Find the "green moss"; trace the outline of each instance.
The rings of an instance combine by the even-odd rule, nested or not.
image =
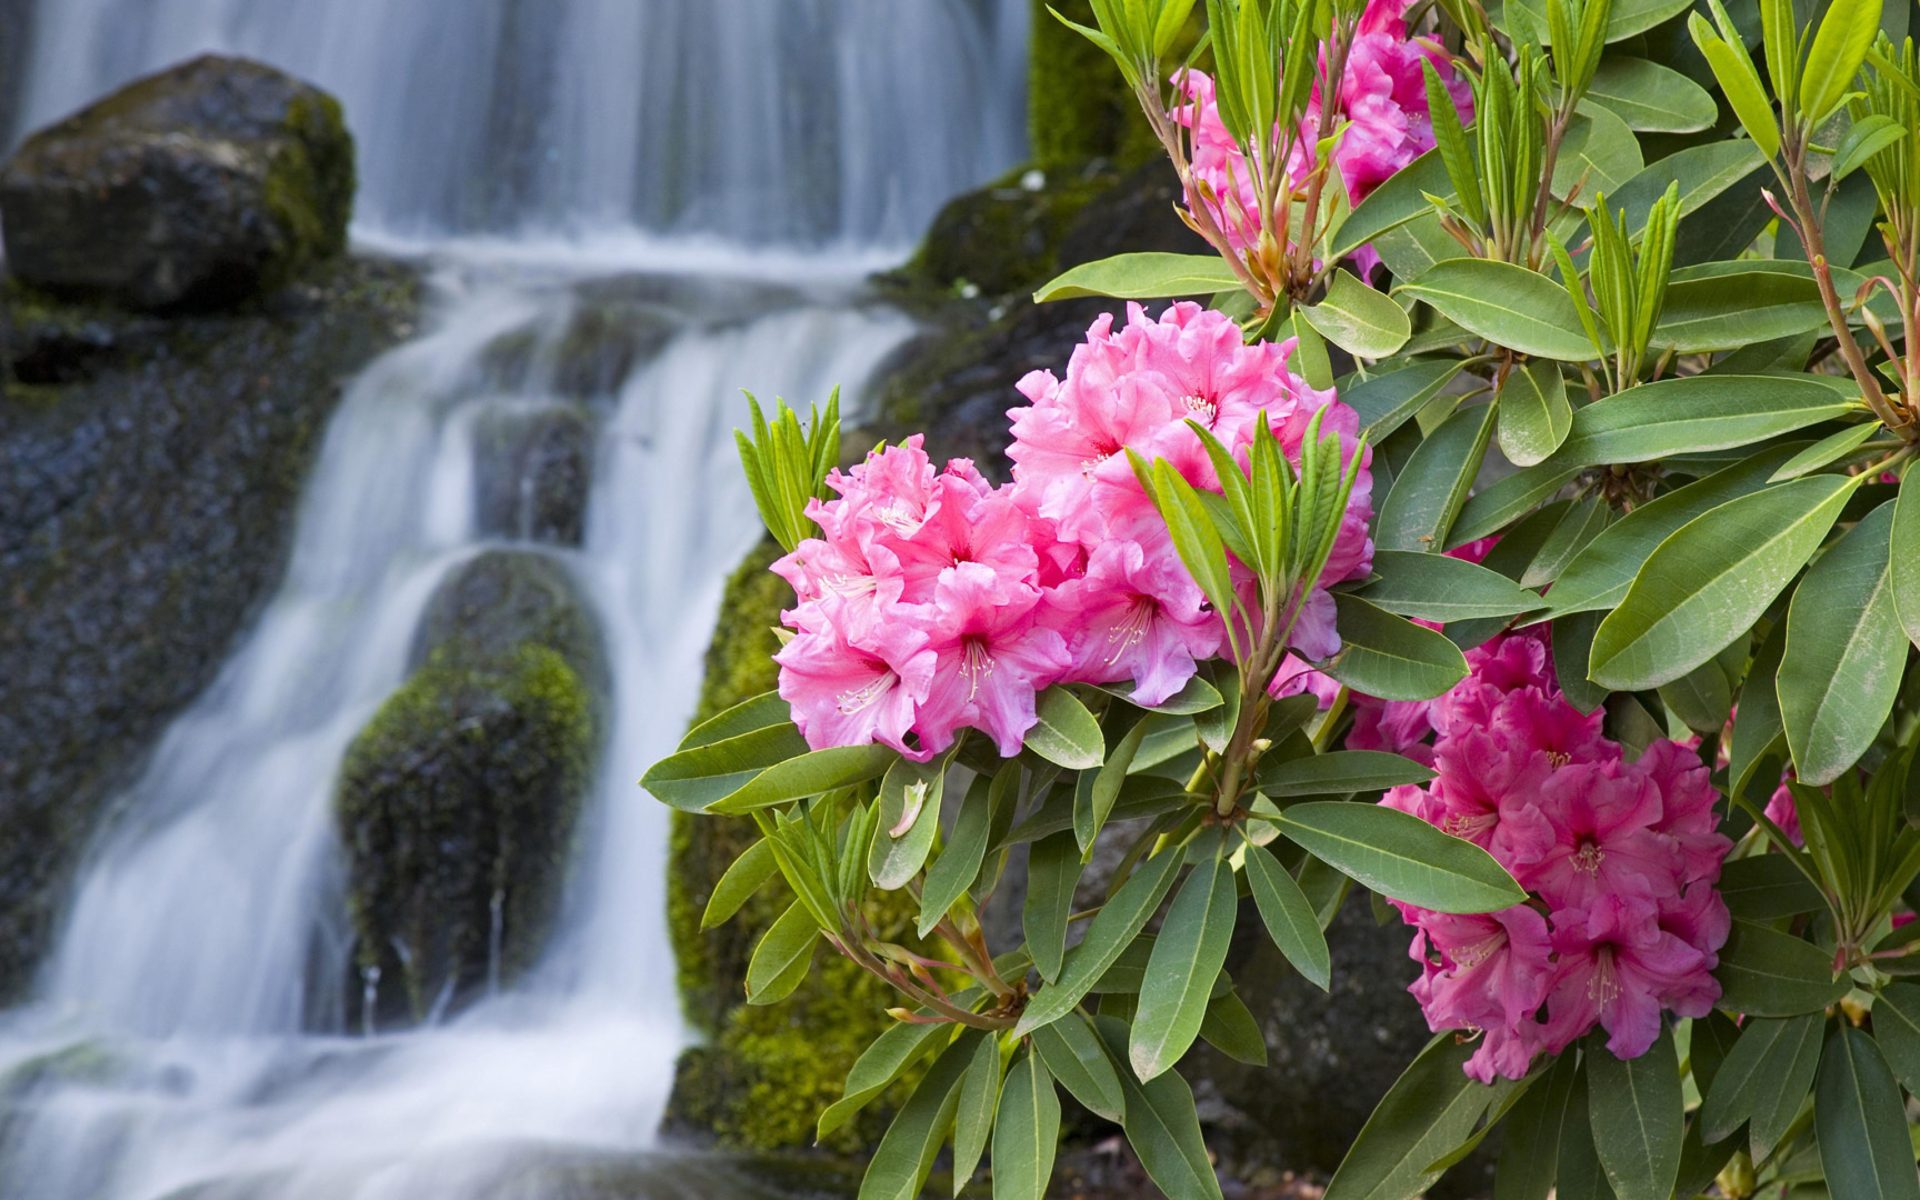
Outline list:
[[[359,941],[360,965],[404,982],[407,1012],[423,1016],[449,984],[457,991],[482,981],[491,968],[508,980],[534,963],[555,910],[570,834],[590,773],[598,736],[594,697],[576,669],[556,650],[529,642],[503,660],[475,660],[452,645],[440,647],[380,708],[348,749],[338,790],[337,813],[350,862],[349,908]]]
[[[1035,159],[1043,164],[1069,163],[1095,157],[1109,157],[1128,163],[1144,161],[1160,152],[1116,64],[1105,52],[1054,16],[1049,7],[1076,23],[1093,28],[1094,20],[1090,0],[1032,0],[1028,93],[1030,146]]]
[[[1083,207],[1118,178],[1106,159],[1098,159],[1077,164],[1026,165],[979,189],[953,198],[936,216],[921,247],[904,270],[911,279],[941,289],[970,283],[987,295],[1026,293],[1056,275],[1059,246]]]

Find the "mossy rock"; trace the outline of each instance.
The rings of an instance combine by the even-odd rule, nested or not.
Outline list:
[[[936,287],[975,291],[989,296],[1030,292],[1053,276],[1060,243],[1087,202],[1113,184],[1117,176],[1105,159],[1095,159],[1073,166],[1019,168],[985,187],[961,195],[948,202],[936,216],[919,251],[907,269],[912,274]]]
[[[1116,64],[1104,51],[1055,16],[1054,12],[1090,29],[1096,25],[1090,0],[1032,0],[1030,19],[1028,92],[1029,143],[1035,159],[1047,166],[1099,157],[1111,158],[1129,165],[1145,162],[1162,152]],[[1180,62],[1198,38],[1200,22],[1195,16],[1170,55],[1170,61]]]
[[[27,139],[0,173],[0,201],[9,269],[21,279],[61,295],[153,310],[225,307],[282,286],[311,264],[344,251],[355,186],[353,145],[336,99],[262,63],[208,55],[144,78]]]
[[[582,540],[594,458],[596,431],[592,415],[582,404],[561,403],[529,408],[522,406],[486,410],[478,419],[475,430],[474,502],[477,527],[482,535],[578,546]]]
[[[418,651],[425,660],[357,735],[346,755],[336,797],[336,815],[347,854],[349,905],[358,940],[357,966],[378,982],[376,1022],[409,1021],[513,979],[537,960],[556,912],[578,815],[600,741],[598,683],[602,669],[594,630],[560,567],[529,551],[494,551],[455,571],[430,602]]]
[[[0,285],[0,305],[10,310],[4,354],[16,370],[0,399],[0,610],[0,842],[0,1000],[19,995],[48,943],[73,869],[109,797],[128,783],[167,723],[209,685],[284,576],[295,514],[326,423],[348,380],[417,326],[423,295],[417,271],[393,262],[342,257],[320,266],[299,285],[239,310],[154,317],[103,306],[63,302],[10,280]]]

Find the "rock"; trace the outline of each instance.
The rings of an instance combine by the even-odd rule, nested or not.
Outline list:
[[[422,301],[415,272],[391,262],[338,259],[264,304],[239,313],[181,315],[166,320],[50,300],[12,282],[0,292],[11,319],[5,354],[17,371],[0,403],[0,692],[0,1000],[19,994],[45,945],[68,877],[106,799],[131,776],[168,721],[206,687],[283,575],[296,508],[323,429],[347,379],[413,329]]]
[[[1332,953],[1331,994],[1323,993],[1288,965],[1269,940],[1251,903],[1244,903],[1228,965],[1238,991],[1261,1024],[1271,1061],[1265,1069],[1242,1064],[1202,1045],[1182,1067],[1196,1090],[1210,1144],[1233,1177],[1256,1182],[1286,1172],[1331,1174],[1376,1105],[1432,1036],[1407,988],[1418,970],[1408,957],[1410,932],[1397,918],[1379,925],[1365,892],[1350,896],[1327,933]],[[1435,1194],[1480,1195],[1475,1163],[1452,1171]]]
[[[558,902],[576,820],[599,744],[601,660],[597,634],[562,567],[531,550],[485,552],[453,572],[428,604],[414,652],[420,665],[362,729],[347,751],[336,795],[336,816],[347,855],[347,888],[362,972],[378,970],[379,1021],[417,1020],[493,985],[508,983],[538,958]]]
[[[930,451],[941,457],[973,457],[985,471],[1005,478],[1006,410],[1025,402],[1013,385],[1031,369],[1062,370],[1092,321],[1102,312],[1114,312],[1124,321],[1123,302],[1094,298],[1035,305],[1019,292],[988,306],[951,302],[933,310],[931,330],[900,349],[879,373],[877,413],[869,432],[894,440],[917,430],[926,432]],[[1073,265],[1128,251],[1207,252],[1206,244],[1183,225],[1171,210],[1179,189],[1169,167],[1156,163],[1127,173],[1100,192],[1059,228],[1058,237],[1029,275],[1043,281]],[[929,240],[917,259],[923,263],[945,261],[956,254]],[[1048,178],[1063,178],[1057,169]]]
[[[475,433],[475,508],[480,532],[487,535],[540,541],[563,545],[580,544],[591,480],[596,434],[591,414],[577,404],[491,410],[480,417]]]
[[[352,142],[334,98],[263,64],[208,55],[141,80],[27,139],[0,173],[0,206],[9,269],[20,279],[56,294],[152,310],[225,307],[283,285],[309,264],[343,251],[355,184]]]
[[[905,269],[935,285],[991,295],[1029,292],[1055,275],[1058,247],[1089,199],[1114,184],[1115,173],[1105,160],[1093,160],[1077,166],[1048,170],[1035,166],[1017,169],[994,183],[950,200],[937,214],[917,256]]]
[[[13,146],[16,119],[25,88],[37,8],[35,0],[0,0],[0,153]]]

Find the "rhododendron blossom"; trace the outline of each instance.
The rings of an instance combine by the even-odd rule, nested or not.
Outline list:
[[[1434,63],[1462,114],[1471,114],[1471,92],[1437,45],[1409,37],[1405,21],[1406,0],[1369,0],[1346,54],[1338,96],[1340,135],[1331,160],[1351,203],[1357,204],[1390,176],[1435,145],[1421,62]],[[1242,252],[1256,245],[1265,223],[1254,177],[1242,149],[1220,119],[1212,77],[1188,68],[1173,78],[1190,102],[1173,110],[1174,121],[1190,130],[1189,170],[1202,191],[1189,199],[1205,205],[1232,249]],[[1324,99],[1327,66],[1324,48],[1299,135],[1292,143],[1285,179],[1294,188],[1304,187],[1313,170]],[[1369,268],[1378,258],[1363,251],[1361,264]]]
[[[1424,787],[1395,787],[1382,801],[1485,848],[1530,892],[1527,902],[1500,913],[1465,918],[1395,904],[1416,931],[1411,952],[1423,973],[1411,988],[1432,1028],[1478,1031],[1483,1040],[1465,1067],[1475,1079],[1520,1078],[1540,1052],[1558,1053],[1597,1024],[1607,1032],[1610,1051],[1623,1058],[1643,1054],[1658,1036],[1661,1011],[1704,1016],[1720,993],[1712,973],[1731,920],[1714,885],[1731,842],[1716,830],[1715,794],[1705,765],[1678,742],[1656,742],[1633,761],[1601,729],[1601,713],[1582,714],[1559,692],[1544,639],[1532,631],[1499,637],[1468,653],[1469,676],[1429,706],[1425,721],[1438,735],[1430,756],[1437,776]]]
[[[1136,304],[1118,331],[1109,315],[1096,320],[1062,378],[1036,371],[1018,385],[1031,404],[1011,410],[1013,482],[994,488],[967,459],[935,468],[917,435],[826,479],[835,496],[806,508],[822,536],[803,541],[772,568],[792,585],[798,603],[782,619],[796,634],[779,653],[781,691],[803,736],[815,747],[881,742],[920,762],[946,750],[964,727],[983,731],[1005,757],[1017,754],[1036,719],[1037,693],[1056,683],[1132,684],[1137,701],[1150,707],[1172,696],[1227,645],[1225,624],[1187,571],[1127,454],[1166,460],[1196,487],[1218,490],[1219,482],[1195,423],[1246,464],[1259,421],[1265,420],[1281,452],[1296,465],[1317,417],[1319,437],[1339,434],[1356,478],[1328,566],[1291,612],[1290,644],[1319,661],[1340,648],[1328,586],[1370,572],[1371,479],[1366,450],[1357,450],[1359,417],[1328,390],[1314,389],[1288,366],[1294,342],[1247,344],[1230,317],[1182,302],[1153,320]],[[1233,583],[1251,596],[1253,575],[1236,562]]]

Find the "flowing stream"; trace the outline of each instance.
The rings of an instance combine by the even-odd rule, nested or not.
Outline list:
[[[285,582],[210,689],[171,726],[88,855],[33,1002],[0,1018],[0,1200],[547,1200],[540,1183],[503,1191],[526,1163],[559,1149],[633,1156],[652,1145],[683,1033],[665,927],[666,814],[632,782],[676,740],[690,713],[724,575],[757,538],[757,522],[731,446],[741,387],[806,403],[843,384],[851,405],[913,325],[864,290],[863,272],[897,258],[943,198],[1012,163],[1021,150],[1021,0],[41,0],[26,108],[31,127],[140,72],[207,48],[250,52],[338,91],[363,151],[359,237],[421,255],[433,275],[433,310],[422,334],[373,363],[347,390],[305,491]],[[410,1030],[362,1027],[331,798],[344,747],[404,676],[423,609],[450,568],[503,543],[554,556],[596,613],[610,677],[605,755],[584,808],[560,917],[538,966],[465,1010]],[[551,406],[585,407],[597,435],[582,545],[562,549],[483,527],[476,503],[481,421]],[[660,324],[612,377],[580,396],[568,333],[581,316],[642,309]],[[641,1195],[730,1195],[728,1183],[680,1176]],[[526,349],[523,369],[503,376],[495,361],[508,340]]]

